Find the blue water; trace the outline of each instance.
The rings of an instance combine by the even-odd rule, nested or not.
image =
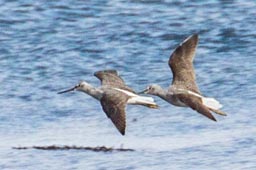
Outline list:
[[[256,2],[239,0],[229,1],[220,0],[192,1],[186,0],[178,1],[160,0],[102,0],[88,1],[78,0],[46,1],[0,0],[0,160],[0,170],[58,170],[62,169],[75,170],[81,169],[92,170],[167,170],[171,169],[238,170],[256,170],[256,76]],[[174,107],[155,97],[161,108],[157,111],[139,106],[128,106],[126,136],[121,136],[102,110],[98,102],[83,93],[55,94],[60,90],[74,85],[81,80],[85,80],[95,85],[99,85],[99,81],[92,75],[96,71],[106,69],[117,69],[125,81],[137,91],[144,89],[148,84],[157,83],[167,88],[173,78],[167,63],[171,52],[180,42],[193,33],[199,33],[200,37],[195,62],[198,86],[205,95],[217,98],[224,106],[223,110],[228,113],[227,117],[216,116],[218,123],[212,122],[190,109]],[[119,147],[135,149],[135,152],[116,152],[108,153],[72,150],[64,151],[16,150],[11,148],[17,146],[48,145],[60,145],[96,146]]]

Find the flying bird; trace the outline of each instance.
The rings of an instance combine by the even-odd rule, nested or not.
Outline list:
[[[154,84],[149,86],[143,91],[138,94],[144,93],[147,94],[155,95],[172,104],[176,106],[185,107],[189,107],[201,114],[205,116],[214,121],[216,121],[215,117],[210,112],[214,112],[220,115],[226,116],[226,113],[225,113],[219,109],[223,107],[216,99],[212,98],[204,97],[201,93],[196,83],[196,79],[195,72],[193,66],[193,60],[195,55],[196,49],[198,42],[198,36],[199,35],[195,34],[190,36],[181,43],[174,51],[171,55],[168,63],[171,70],[173,74],[173,78],[172,83],[167,90],[163,89],[161,86]]]
[[[127,86],[122,78],[118,74],[116,70],[104,70],[93,73],[101,82],[101,87],[97,88],[84,81],[81,82],[75,86],[69,89],[57,93],[60,94],[76,90],[76,91],[80,91],[86,93],[96,99],[100,101],[103,110],[106,114],[108,118],[110,118],[113,123],[122,135],[125,135],[126,121],[126,115],[125,110],[126,104],[138,105],[142,105],[151,108],[158,108],[158,105],[155,103],[153,98],[138,95],[133,89]]]

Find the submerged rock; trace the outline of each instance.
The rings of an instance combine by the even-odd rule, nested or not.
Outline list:
[[[92,147],[86,146],[88,147],[80,146],[69,146],[65,145],[63,146],[49,145],[51,146],[36,146],[20,147],[13,147],[13,149],[22,150],[26,149],[30,149],[47,150],[88,150],[98,152],[104,152],[121,151],[136,151],[133,149],[119,148],[115,148],[103,146]]]

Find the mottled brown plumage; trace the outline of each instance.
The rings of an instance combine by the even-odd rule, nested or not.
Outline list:
[[[198,97],[195,97],[191,95],[187,94],[177,94],[177,96],[181,102],[185,103],[188,106],[192,109],[205,116],[214,121],[216,121],[215,117],[212,115],[209,109],[210,108],[208,108],[202,104],[202,100]]]
[[[198,36],[199,35],[195,34],[186,39],[186,40],[177,47],[171,55],[168,62],[173,74],[173,78],[172,85],[181,88],[185,89],[190,90],[199,94],[200,94],[200,92],[196,83],[196,78],[194,69],[193,64],[193,60],[195,55],[196,49],[198,42]]]
[[[123,94],[123,93],[116,90],[110,89],[106,89],[104,93],[103,92],[103,96],[100,101],[103,109],[106,114],[111,120],[122,135],[126,134],[125,133],[126,123],[126,115],[125,110],[126,104],[129,98],[128,96]]]
[[[136,93],[131,88],[126,85],[124,81],[118,74],[116,70],[106,70],[102,71],[98,71],[93,74],[100,80],[102,85],[101,89],[105,89],[102,91],[104,91],[103,96],[100,101],[103,109],[104,111],[122,135],[126,134],[125,133],[126,123],[126,115],[125,110],[126,104],[128,100],[130,97],[127,95],[119,91],[112,89],[113,88],[117,88],[129,91],[129,92]]]
[[[193,65],[193,62],[198,42],[198,36],[199,35],[195,34],[183,41],[174,51],[171,55],[169,59],[169,65],[172,71],[173,75],[173,79],[172,84],[169,89],[169,91],[173,91],[173,89],[184,89],[192,91],[198,94],[201,94],[199,89],[196,83],[196,77]],[[199,97],[188,94],[177,94],[176,98],[183,103],[188,106],[205,116],[212,120],[217,121],[211,113],[209,109],[202,104],[202,100]]]
[[[214,121],[217,121],[211,113],[211,111],[221,115],[225,115],[227,114],[217,109],[221,108],[221,104],[216,100],[212,98],[207,98],[202,96],[200,91],[196,83],[196,78],[193,63],[194,58],[198,41],[198,35],[194,34],[182,42],[174,51],[171,55],[168,63],[171,70],[173,74],[173,78],[171,86],[169,87],[167,91],[163,89],[158,85],[152,85],[147,88],[144,92],[149,94],[156,95],[160,97],[170,103],[176,106],[185,107],[189,107],[201,114],[205,116]]]
[[[127,86],[124,81],[118,74],[116,70],[102,70],[104,71],[99,71],[94,73],[94,77],[95,75],[101,82],[102,86],[106,86],[109,87],[107,86],[114,88],[112,87],[118,88],[129,91],[133,93],[136,93],[133,89]]]
[[[75,90],[81,91],[86,93],[90,95],[96,99],[100,101],[103,110],[106,114],[108,118],[110,118],[113,123],[122,135],[126,134],[125,133],[126,123],[126,117],[125,110],[126,104],[130,104],[141,105],[151,108],[157,108],[158,106],[154,103],[153,98],[145,97],[137,95],[134,90],[127,86],[123,80],[118,74],[116,70],[104,70],[93,73],[100,80],[102,85],[100,88],[96,88],[87,83],[83,81],[74,87],[70,88],[70,89],[59,92],[59,94],[64,93]]]

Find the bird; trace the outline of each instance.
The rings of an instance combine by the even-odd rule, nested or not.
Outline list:
[[[58,92],[58,94],[69,92],[74,90],[83,92],[91,96],[100,102],[103,110],[106,114],[108,118],[110,118],[113,123],[118,130],[122,135],[125,135],[126,123],[126,117],[125,108],[127,104],[136,105],[140,105],[155,109],[159,107],[154,101],[152,97],[141,96],[137,94],[133,89],[126,85],[124,81],[118,74],[117,70],[101,70],[103,71],[98,71],[93,74],[101,81],[101,86],[97,88],[93,86],[85,81],[82,81],[73,87],[69,89],[62,91]]]
[[[220,110],[222,106],[219,101],[213,98],[206,97],[202,95],[197,85],[196,81],[196,77],[193,65],[193,62],[199,37],[198,34],[193,34],[184,40],[173,52],[170,56],[168,64],[173,74],[173,78],[172,83],[167,90],[164,89],[160,86],[156,84],[149,85],[146,89],[137,94],[149,94],[157,96],[161,98],[171,104],[176,106],[183,107],[189,107],[194,110],[212,120],[217,121],[215,117],[210,113],[213,112],[220,115],[225,116],[227,114]]]

